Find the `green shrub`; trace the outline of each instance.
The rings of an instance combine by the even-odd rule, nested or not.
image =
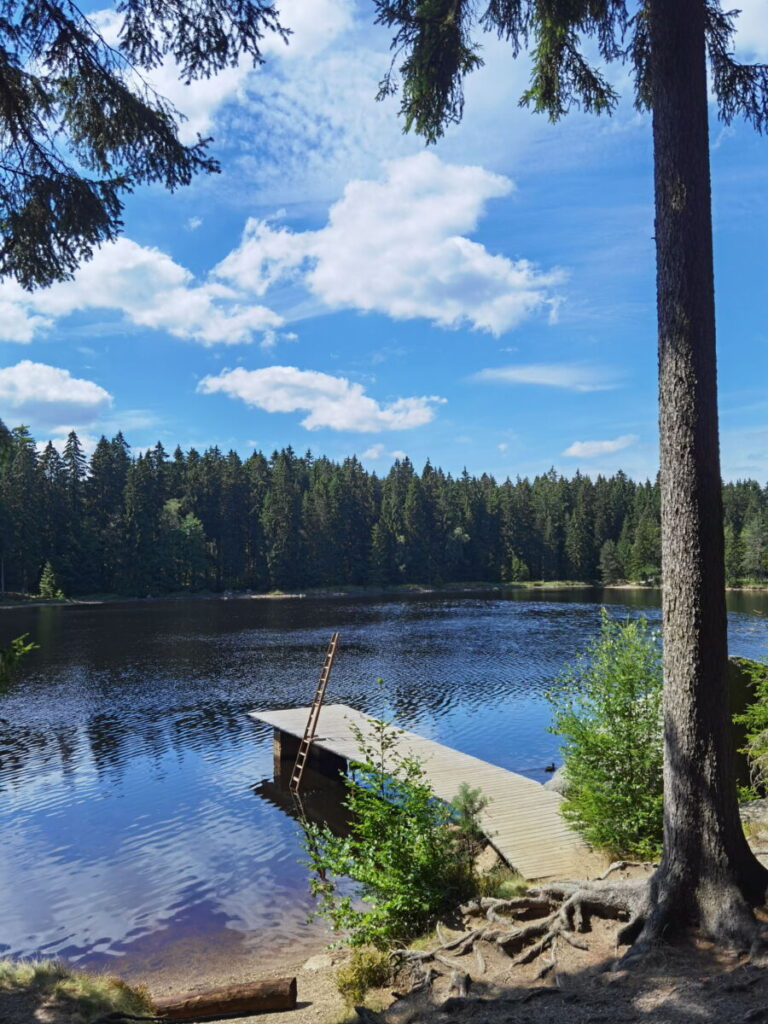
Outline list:
[[[750,774],[750,787],[742,787],[739,794],[741,799],[754,799],[765,794],[768,789],[768,665],[747,659],[738,659],[739,667],[749,675],[754,701],[748,705],[744,712],[734,716],[734,721],[746,727],[746,742],[741,752],[747,755]]]
[[[463,801],[464,822],[454,823],[454,809],[435,797],[420,761],[397,752],[399,731],[387,722],[373,719],[371,735],[356,734],[362,758],[351,766],[353,773],[346,781],[346,806],[350,813],[349,835],[337,837],[326,827],[304,822],[305,846],[313,875],[309,886],[318,903],[317,915],[325,917],[336,931],[345,932],[345,941],[354,946],[368,945],[383,950],[402,943],[430,928],[439,916],[473,893],[476,884],[471,838],[467,834],[468,822],[476,829],[469,804],[483,803],[478,793]],[[354,894],[340,882],[345,877],[357,884]]]
[[[660,852],[662,841],[662,669],[659,637],[643,618],[618,622],[611,619],[603,608],[600,634],[557,680],[547,695],[553,710],[552,732],[563,738],[564,772],[568,787],[562,810],[567,821],[592,845],[614,854],[653,858]]]
[[[388,983],[391,977],[391,967],[387,954],[374,948],[355,948],[352,953],[350,961],[336,972],[336,982],[338,990],[349,1005],[362,1003],[368,991],[372,988],[382,987]]]
[[[27,634],[14,638],[6,648],[0,648],[0,690],[11,681],[19,663],[27,654],[40,647],[35,642],[26,642]]]

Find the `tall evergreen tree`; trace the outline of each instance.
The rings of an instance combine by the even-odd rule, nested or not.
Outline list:
[[[12,430],[12,456],[7,474],[5,495],[10,537],[9,582],[25,593],[29,593],[37,584],[43,559],[43,526],[41,497],[39,487],[38,459],[35,443],[27,428],[22,426]]]
[[[652,111],[655,181],[661,464],[665,702],[665,839],[663,860],[648,887],[648,900],[630,930],[639,951],[694,924],[721,940],[749,945],[758,930],[750,908],[764,901],[768,874],[749,849],[738,818],[727,704],[722,500],[719,464],[708,120],[707,55],[720,114],[726,122],[741,114],[760,131],[768,125],[768,66],[738,64],[733,55],[734,13],[723,13],[718,0],[648,0],[636,7],[623,1],[593,3],[589,0],[491,0],[481,22],[511,44],[515,55],[532,42],[532,79],[523,101],[557,121],[576,102],[590,112],[610,112],[618,101],[617,93],[592,59],[592,46],[602,62],[628,61],[634,81],[636,105]],[[375,0],[379,21],[395,29],[393,44],[403,79],[401,109],[406,129],[413,127],[432,142],[463,114],[463,78],[483,63],[471,34],[478,14],[474,0]],[[384,94],[394,87],[394,69],[382,86]]]

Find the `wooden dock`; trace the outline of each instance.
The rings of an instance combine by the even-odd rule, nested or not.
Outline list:
[[[489,841],[507,863],[527,879],[557,878],[564,879],[583,875],[589,850],[564,823],[559,812],[561,796],[545,789],[540,783],[410,732],[403,731],[397,751],[420,758],[436,796],[450,802],[463,782],[480,789],[490,802],[480,816],[480,824]],[[368,716],[346,705],[327,705],[322,708],[312,750],[315,772],[335,775],[360,756],[352,725],[367,732],[370,720]],[[275,779],[289,777],[309,713],[309,707],[282,710],[250,712],[252,717],[273,727],[275,731]]]

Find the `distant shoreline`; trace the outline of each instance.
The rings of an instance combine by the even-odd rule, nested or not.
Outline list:
[[[368,587],[364,586],[313,588],[291,591],[252,592],[240,591],[210,592],[186,592],[139,597],[124,595],[85,595],[81,597],[56,600],[20,597],[0,600],[0,610],[7,609],[55,606],[93,606],[115,603],[138,603],[213,600],[291,600],[374,596],[441,595],[519,590],[549,590],[596,589],[594,584],[570,581],[534,581],[522,583],[464,583],[437,585],[404,584],[385,587]]]
[[[614,591],[656,591],[662,589],[657,585],[622,583],[604,585],[574,581],[532,581],[503,583],[462,583],[438,585],[423,585],[409,584],[384,587],[344,587],[310,588],[293,591],[252,592],[242,591],[179,593],[138,597],[123,595],[86,595],[82,597],[57,600],[18,597],[0,599],[0,610],[9,610],[22,608],[60,606],[95,606],[120,603],[145,603],[214,600],[286,600],[429,595],[444,596],[479,593],[501,593],[511,591],[563,591],[584,589]],[[767,592],[768,585],[726,586],[727,592]]]

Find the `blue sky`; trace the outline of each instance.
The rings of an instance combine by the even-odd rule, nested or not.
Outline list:
[[[124,238],[100,251],[71,281],[28,295],[11,282],[0,284],[0,415],[8,424],[27,423],[39,440],[60,439],[74,426],[88,446],[121,428],[136,450],[152,444],[271,450],[288,444],[339,459],[353,453],[382,474],[400,453],[457,472],[534,475],[547,469],[653,476],[657,465],[655,308],[650,120],[633,109],[627,73],[617,66],[611,73],[627,99],[611,119],[573,114],[555,126],[516,105],[527,81],[527,66],[492,36],[483,38],[486,66],[468,82],[465,120],[433,148],[401,132],[396,101],[375,102],[376,85],[389,64],[387,31],[373,26],[369,0],[281,0],[282,20],[295,31],[289,46],[270,40],[262,69],[233,68],[214,80],[182,87],[170,65],[157,72],[157,85],[188,117],[183,133],[211,135],[224,171],[171,195],[158,188],[141,189],[127,202]],[[768,325],[768,142],[740,124],[726,129],[711,123],[723,471],[726,477],[768,479]],[[768,60],[768,0],[744,0],[737,45],[741,58]],[[117,32],[115,17],[108,10],[97,15],[107,36]]]

